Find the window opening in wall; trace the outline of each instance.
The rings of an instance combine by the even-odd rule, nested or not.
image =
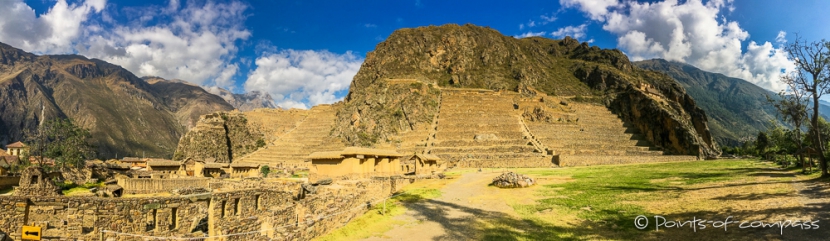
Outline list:
[[[31,177],[30,184],[32,184],[33,185],[38,183],[38,176],[36,175],[32,175]]]
[[[241,199],[238,198],[234,199],[235,205],[234,205],[236,209],[235,211],[235,215],[241,215],[241,211],[242,209],[240,205],[239,206],[240,200]]]
[[[192,233],[201,232],[207,234],[208,232],[208,216],[206,216],[199,220],[199,221],[192,231],[190,232]]]
[[[156,219],[157,215],[157,211],[158,210],[154,209],[152,211],[147,214],[146,232],[147,231],[152,231],[155,229],[157,221]]]
[[[220,217],[224,218],[225,216],[225,201],[221,201],[221,213]]]
[[[169,229],[172,230],[178,228],[177,223],[177,208],[171,208],[171,224]]]
[[[260,195],[255,195],[255,205],[254,205],[258,211],[260,208]]]

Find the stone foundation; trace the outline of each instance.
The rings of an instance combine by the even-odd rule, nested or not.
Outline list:
[[[383,178],[338,181],[330,185],[321,185],[315,194],[301,194],[300,183],[275,183],[261,182],[260,188],[169,197],[138,198],[54,197],[32,196],[0,196],[0,232],[6,233],[14,240],[20,240],[22,225],[42,226],[44,239],[121,240],[143,240],[158,237],[189,237],[210,240],[310,240],[342,226],[368,209],[367,203],[383,200],[409,183],[409,179]]]

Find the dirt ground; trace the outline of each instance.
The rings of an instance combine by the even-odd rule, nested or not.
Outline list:
[[[533,203],[535,200],[522,200],[518,197],[532,197],[533,188],[508,190],[488,187],[493,178],[501,174],[501,172],[469,172],[464,174],[459,178],[448,184],[441,190],[443,195],[437,198],[415,203],[408,205],[406,213],[393,219],[405,221],[405,225],[398,226],[387,232],[381,237],[373,237],[365,240],[464,240],[479,239],[478,229],[483,225],[482,220],[499,218],[506,215],[518,218],[517,214],[508,203]],[[515,198],[505,198],[513,195]]]

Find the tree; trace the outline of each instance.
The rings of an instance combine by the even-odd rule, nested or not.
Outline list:
[[[267,177],[270,172],[270,167],[266,165],[263,165],[260,170],[263,175],[263,177]]]
[[[95,157],[95,147],[87,142],[91,137],[90,131],[76,126],[68,119],[60,118],[47,121],[38,128],[36,132],[27,135],[27,141],[31,143],[30,148],[31,155],[54,159],[56,165],[78,167],[82,167],[87,159],[91,159]]]
[[[797,75],[804,74],[800,72],[795,72],[781,77],[781,80],[787,85],[787,89],[778,93],[779,98],[775,100],[767,96],[767,100],[775,107],[778,113],[783,120],[792,124],[794,128],[793,140],[798,150],[803,150],[804,146],[802,135],[802,130],[804,122],[807,118],[807,97],[809,93],[804,88],[797,88],[800,86],[796,80],[801,78],[796,76]],[[798,155],[799,162],[802,167],[802,171],[806,172],[805,160],[802,153],[800,151]]]
[[[765,132],[759,132],[758,135],[756,142],[756,148],[758,151],[760,156],[763,156],[764,153],[769,144],[769,140]]]
[[[819,133],[819,100],[823,94],[828,93],[828,87],[830,83],[828,76],[830,61],[830,54],[828,50],[830,43],[824,40],[811,42],[802,41],[798,36],[795,41],[786,45],[785,49],[788,53],[789,57],[795,64],[796,70],[784,78],[791,78],[796,90],[803,91],[809,94],[813,102],[811,108],[812,112],[810,124],[810,131],[813,132],[813,146],[820,153],[819,158],[821,170],[821,177],[828,177],[828,170],[826,159],[823,153],[825,152],[824,141]]]

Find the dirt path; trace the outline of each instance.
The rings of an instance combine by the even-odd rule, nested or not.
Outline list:
[[[387,232],[381,237],[373,237],[365,240],[466,240],[475,239],[479,236],[476,232],[480,227],[480,219],[497,218],[507,215],[515,216],[514,209],[503,200],[506,191],[488,186],[492,179],[501,174],[486,172],[482,173],[475,172],[463,174],[458,180],[446,185],[442,190],[443,195],[438,198],[421,202],[417,202],[407,206],[408,212],[393,219],[404,221],[404,225],[398,226]]]

